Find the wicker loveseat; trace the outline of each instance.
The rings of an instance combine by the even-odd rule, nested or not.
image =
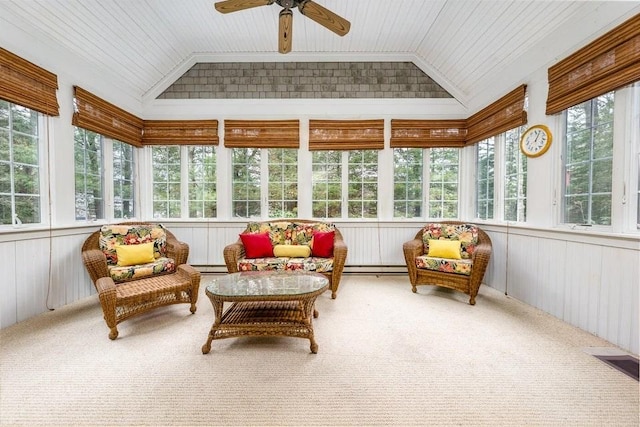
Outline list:
[[[180,303],[190,304],[190,312],[195,313],[200,279],[200,273],[187,263],[189,248],[187,244],[177,240],[174,235],[160,224],[140,223],[123,223],[103,226],[87,238],[82,247],[82,258],[89,275],[97,290],[106,323],[110,330],[109,339],[116,339],[118,335],[117,324],[133,316],[161,306]]]
[[[313,271],[324,274],[329,280],[331,291],[331,297],[335,299],[346,260],[348,249],[338,228],[332,223],[311,220],[297,219],[275,219],[261,222],[250,222],[237,241],[226,246],[224,250],[224,257],[228,272],[271,270],[302,270]],[[265,252],[256,256],[256,248],[244,246],[243,239],[250,244],[258,238],[264,238],[265,233],[268,237],[268,243]],[[320,250],[321,240],[325,240],[326,247]],[[332,240],[326,243],[327,238]]]
[[[403,246],[404,255],[413,292],[417,292],[416,285],[436,285],[450,288],[464,293],[470,296],[469,304],[475,305],[475,299],[484,276],[492,250],[492,244],[488,235],[476,225],[454,221],[443,221],[427,224],[418,232],[413,240],[406,242]],[[432,247],[430,252],[430,241]]]

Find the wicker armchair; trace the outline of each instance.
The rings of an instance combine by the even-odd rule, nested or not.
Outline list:
[[[462,274],[450,271],[438,271],[433,269],[417,267],[421,263],[416,259],[427,254],[428,250],[423,235],[429,224],[421,229],[411,241],[404,243],[403,250],[413,292],[417,293],[417,285],[437,285],[453,289],[464,293],[470,296],[469,304],[475,305],[475,299],[484,276],[492,250],[492,244],[488,235],[477,226],[456,221],[440,221],[431,225],[454,226],[473,226],[477,231],[477,242],[472,249],[468,260],[462,260],[467,262],[466,269],[470,269],[469,274]],[[448,266],[444,270],[449,269],[448,260],[440,260],[441,265]]]
[[[332,300],[336,298],[338,289],[348,253],[348,248],[338,228],[334,226],[335,236],[334,234],[333,262],[331,271],[322,272],[329,280]],[[245,249],[242,240],[238,239],[237,241],[228,245],[224,249],[224,259],[229,273],[234,273],[239,271],[239,265],[245,257]],[[254,223],[254,225],[261,226],[267,226],[270,224],[284,223],[301,224],[323,224],[323,221],[285,218],[287,219],[276,219]],[[245,231],[249,231],[249,225]],[[285,266],[281,268],[287,269]]]
[[[158,307],[180,303],[190,304],[190,312],[195,314],[200,280],[200,273],[187,263],[189,248],[187,244],[177,240],[172,233],[164,229],[166,240],[166,257],[174,261],[173,264],[169,259],[166,263],[176,268],[169,268],[169,272],[154,273],[145,277],[125,279],[112,278],[106,256],[100,245],[102,229],[93,233],[87,238],[82,247],[82,259],[92,281],[98,293],[104,316],[105,321],[110,330],[109,338],[113,340],[117,338],[118,334],[117,325],[128,318],[148,311]],[[128,223],[114,224],[115,226],[152,227],[157,224],[134,222]],[[150,266],[147,270],[157,271],[157,267],[152,269]]]

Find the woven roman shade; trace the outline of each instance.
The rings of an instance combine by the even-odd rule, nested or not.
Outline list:
[[[142,139],[142,145],[218,145],[219,141],[218,132],[218,120],[144,120],[144,125]]]
[[[299,148],[299,120],[224,120],[225,129],[224,146],[231,148]]]
[[[448,147],[462,147],[465,145],[467,132],[466,125],[466,120],[411,120],[391,119],[391,139],[390,144],[391,148],[425,148]]]
[[[527,123],[527,115],[524,106],[526,91],[526,85],[522,85],[467,119],[467,129],[466,144],[473,144],[495,135],[499,134]]]
[[[11,102],[51,116],[59,116],[59,107],[57,99],[58,80],[56,75],[0,47],[0,98]]]
[[[76,110],[73,115],[72,122],[73,125],[95,132],[138,147],[142,147],[142,138],[143,120],[77,86],[74,86],[75,102]]]
[[[558,113],[568,108],[636,81],[640,80],[640,13],[548,69],[549,88],[545,114],[549,115]]]
[[[309,150],[380,150],[384,149],[384,119],[376,119],[372,120],[309,120]]]

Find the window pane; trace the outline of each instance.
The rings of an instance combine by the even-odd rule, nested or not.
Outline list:
[[[527,157],[522,154],[519,145],[521,137],[524,127],[520,127],[505,132],[505,162],[504,193],[503,197],[504,203],[504,219],[510,221],[526,221],[526,197]]]
[[[481,141],[477,144],[476,161],[477,178],[476,183],[476,200],[477,204],[476,213],[477,217],[483,219],[491,219],[494,217],[493,208],[494,171],[495,152],[494,154],[495,137],[492,137]]]
[[[566,132],[564,175],[564,194],[563,221],[567,223],[611,225],[611,205],[613,154],[613,121],[614,93],[611,92],[570,108],[566,112]]]
[[[458,191],[459,149],[455,148],[433,148],[429,150],[429,186],[428,203],[429,209],[428,216],[431,218],[456,218],[458,215]]]
[[[337,151],[312,151],[312,215],[316,218],[340,218],[342,215],[342,159],[341,152]]]
[[[297,201],[298,197],[297,184],[298,180],[297,155],[298,149],[281,149],[271,148],[267,150],[268,160],[268,216],[271,218],[293,218],[297,216],[298,212]]]
[[[394,158],[394,218],[413,218],[422,217],[422,212],[423,154],[424,150],[417,148],[396,148],[393,150]]]
[[[40,180],[41,169],[40,162],[38,124],[40,114],[25,107],[0,100],[0,224],[26,224],[41,223]]]
[[[117,141],[113,141],[113,168],[114,204],[113,217],[119,219],[126,219],[135,217],[135,209],[134,190],[135,186],[134,179],[134,151],[133,146]]]
[[[103,140],[100,134],[76,127],[74,127],[75,185],[75,202],[76,220],[89,220],[104,219],[104,197],[103,174]]]
[[[181,151],[179,146],[152,146],[153,190],[153,218],[181,218],[181,212],[180,203],[181,195],[181,185],[180,181],[181,171]]]
[[[348,152],[348,218],[377,218],[377,204],[378,196],[377,192],[378,168],[378,153],[374,150],[356,150]]]
[[[234,148],[232,152],[232,202],[233,216],[242,218],[259,217],[261,213],[260,189],[261,185],[261,150],[254,148]]]
[[[212,218],[217,216],[217,197],[216,174],[216,165],[215,148],[212,146],[191,146],[187,148],[189,179],[188,185],[189,191],[189,218]]]

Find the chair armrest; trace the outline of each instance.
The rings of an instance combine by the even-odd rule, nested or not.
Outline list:
[[[403,250],[405,258],[408,262],[410,259],[412,263],[415,258],[422,255],[424,251],[424,242],[420,239],[414,239],[404,243],[403,246]]]
[[[245,257],[245,249],[240,239],[234,243],[230,244],[225,247],[223,252],[226,266],[227,266],[228,273],[238,272],[238,264],[239,260]]]
[[[187,243],[183,242],[173,239],[167,241],[167,257],[172,258],[175,262],[177,266],[187,263],[189,252],[189,247]]]
[[[106,257],[103,252],[99,249],[88,249],[83,251],[82,252],[82,258],[86,268],[93,283],[96,285],[99,278],[109,277],[108,271]]]

